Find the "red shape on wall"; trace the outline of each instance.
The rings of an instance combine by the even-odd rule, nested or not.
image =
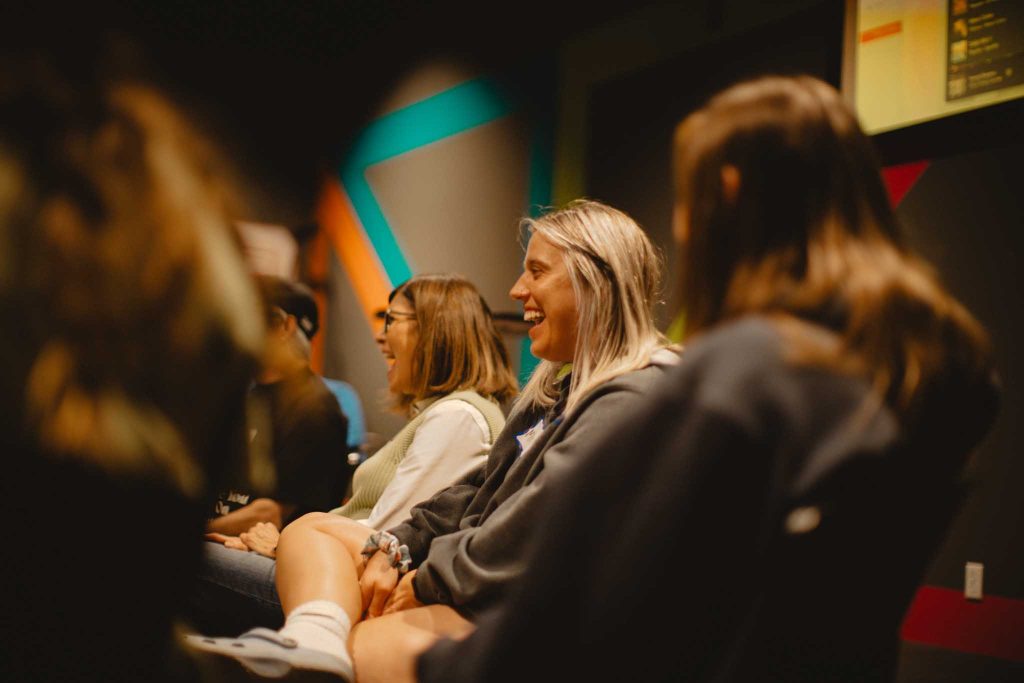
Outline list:
[[[932,586],[924,586],[919,589],[902,625],[901,639],[953,650],[1024,662],[1024,601],[997,596],[986,596],[982,601],[968,601],[960,591]]]
[[[897,206],[931,163],[927,160],[889,166],[882,169],[882,175],[893,206]]]

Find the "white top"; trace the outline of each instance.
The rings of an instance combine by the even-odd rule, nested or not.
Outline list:
[[[413,440],[390,482],[376,503],[368,518],[359,521],[374,529],[389,529],[406,520],[412,507],[428,499],[442,489],[448,487],[484,463],[491,447],[490,430],[482,413],[470,404],[461,400],[448,400],[431,409],[417,429]]]

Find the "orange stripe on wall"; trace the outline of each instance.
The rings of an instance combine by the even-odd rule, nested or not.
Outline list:
[[[371,330],[376,330],[380,323],[375,317],[375,312],[386,306],[388,295],[392,287],[373,249],[360,226],[340,183],[333,179],[328,179],[323,188],[318,208],[318,219],[347,274]]]

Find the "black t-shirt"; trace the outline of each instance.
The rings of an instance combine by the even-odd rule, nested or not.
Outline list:
[[[336,399],[323,382],[307,367],[287,378],[270,384],[255,384],[250,393],[250,402],[262,407],[269,421],[252,420],[249,429],[250,452],[268,452],[275,471],[276,485],[263,490],[254,482],[247,463],[240,463],[229,476],[229,488],[220,494],[214,510],[216,515],[224,515],[247,505],[259,497],[269,497],[283,504],[295,505],[296,509],[285,523],[306,512],[328,510],[339,505],[347,482],[343,481],[348,472],[345,463],[348,420],[341,410]]]

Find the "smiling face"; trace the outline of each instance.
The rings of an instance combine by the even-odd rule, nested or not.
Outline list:
[[[403,294],[398,294],[391,301],[388,310],[393,318],[386,332],[381,332],[376,339],[381,350],[389,364],[387,379],[390,392],[396,396],[412,393],[414,388],[413,377],[413,361],[414,351],[418,337],[418,327],[412,303]]]
[[[577,301],[562,251],[540,233],[535,233],[531,236],[524,263],[524,271],[510,291],[511,297],[522,302],[524,307],[524,319],[532,324],[529,333],[532,354],[545,360],[559,362],[569,362],[573,360],[576,346],[578,318]]]

